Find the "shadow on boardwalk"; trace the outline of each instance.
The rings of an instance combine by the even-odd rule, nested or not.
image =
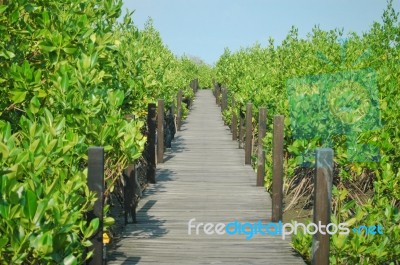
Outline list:
[[[186,265],[203,264],[306,264],[290,247],[290,239],[282,240],[279,236],[265,235],[256,235],[250,240],[246,240],[245,235],[205,235],[203,231],[197,235],[193,229],[191,235],[188,234],[188,221],[196,217],[195,224],[200,222],[227,223],[237,220],[241,222],[270,222],[271,202],[269,194],[261,187],[256,187],[256,176],[251,167],[244,165],[244,151],[238,148],[236,142],[232,141],[228,128],[223,124],[220,112],[210,91],[199,91],[189,116],[174,141],[172,149],[165,154],[164,163],[157,165],[157,183],[149,186],[138,206],[137,224],[130,224],[125,227],[121,240],[109,251],[108,264],[182,264]]]

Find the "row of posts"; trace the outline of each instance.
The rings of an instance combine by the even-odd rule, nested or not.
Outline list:
[[[92,246],[88,249],[94,251],[93,255],[87,262],[88,265],[103,265],[107,263],[105,246],[103,242],[103,225],[104,195],[105,188],[104,171],[104,162],[105,160],[103,147],[89,147],[88,152],[88,186],[90,191],[96,194],[96,200],[93,210],[87,214],[87,219],[88,223],[95,218],[99,218],[100,224],[98,230],[91,238]],[[147,124],[148,130],[147,143],[148,147],[147,152],[147,168],[146,175],[148,183],[156,184],[156,164],[164,163],[164,109],[165,107],[163,99],[159,99],[158,104],[152,103],[148,104]],[[137,172],[135,164],[130,164],[124,171],[125,180],[124,197],[125,224],[128,224],[128,215],[130,215],[134,224],[136,221],[136,208],[134,195],[135,188],[135,179]],[[177,94],[176,117],[176,127],[177,131],[181,131],[182,117],[182,109],[183,91],[179,90]],[[195,94],[198,90],[199,86],[198,79],[194,79],[189,84]]]
[[[329,148],[317,148],[315,154],[314,200],[313,221],[315,224],[328,225],[330,221],[331,207],[331,197],[333,174],[333,150]],[[277,222],[282,221],[283,211],[283,187],[284,165],[284,115],[274,115],[273,120],[272,161],[272,205],[271,222]],[[245,138],[245,165],[251,165],[251,161],[253,141],[252,136],[253,130],[252,119],[253,115],[252,111],[253,105],[247,102],[245,115],[237,116],[234,97],[232,95],[232,115],[231,124],[232,140],[237,140],[240,148],[244,136]],[[265,154],[263,140],[265,138],[267,126],[267,109],[260,106],[258,120],[258,138],[257,171],[256,186],[264,186],[265,170]],[[312,253],[312,264],[324,265],[329,263],[329,233],[322,234],[318,232],[313,236]],[[228,107],[228,89],[215,82],[213,92],[216,98],[216,102],[220,107],[223,113]],[[245,123],[245,130],[242,128]]]

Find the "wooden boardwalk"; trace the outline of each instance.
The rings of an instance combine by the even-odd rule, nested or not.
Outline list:
[[[202,228],[197,236],[194,228],[188,236],[188,221],[196,217],[194,224],[209,222],[215,223],[220,222],[227,223],[235,221],[255,223],[260,220],[264,223],[270,222],[271,200],[269,194],[261,187],[256,187],[256,175],[250,166],[244,166],[244,150],[238,148],[237,141],[232,141],[229,129],[222,122],[220,111],[210,90],[199,90],[188,118],[174,140],[172,150],[165,153],[165,163],[157,165],[156,184],[150,185],[146,190],[137,210],[137,224],[130,224],[125,227],[122,238],[114,249],[109,251],[108,264],[180,264],[184,265],[203,264],[306,264],[290,247],[290,238],[282,240],[280,236],[266,235],[257,235],[247,241],[244,235],[206,235]]]

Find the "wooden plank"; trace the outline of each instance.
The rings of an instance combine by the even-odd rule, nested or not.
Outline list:
[[[227,223],[237,220],[243,222],[261,222],[266,223],[271,221],[271,197],[264,189],[257,188],[255,182],[256,174],[252,168],[243,164],[244,149],[237,149],[237,143],[232,141],[229,128],[223,124],[219,108],[214,102],[211,90],[199,90],[191,112],[175,138],[171,149],[164,152],[164,163],[157,166],[157,184],[149,186],[145,191],[137,207],[137,223],[127,225],[115,248],[109,252],[108,264],[114,265],[127,264],[183,264],[187,265],[200,264],[306,264],[290,247],[290,236],[283,241],[279,236],[267,235],[257,235],[247,241],[243,235],[226,235],[222,236],[199,234],[188,235],[188,221],[195,217],[197,222],[220,222]]]

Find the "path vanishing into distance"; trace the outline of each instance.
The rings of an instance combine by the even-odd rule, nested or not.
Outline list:
[[[244,150],[238,148],[237,142],[233,141],[229,128],[223,124],[220,109],[216,104],[211,90],[199,90],[187,120],[182,124],[181,131],[177,132],[171,149],[164,154],[164,164],[157,164],[156,184],[149,184],[137,208],[137,224],[129,224],[124,228],[122,236],[114,248],[108,251],[108,265],[123,264],[179,264],[183,265],[206,264],[288,264],[292,265],[305,264],[303,260],[290,246],[290,237],[283,240],[280,235],[255,235],[247,241],[245,235],[216,234],[214,227],[212,236],[205,234],[203,226],[199,226],[199,234],[196,236],[196,227],[201,223],[229,223],[234,221],[255,223],[259,221],[265,224],[269,222],[271,217],[271,201],[270,196],[263,187],[256,187],[256,174],[249,165],[244,165]],[[191,235],[189,235],[188,223],[193,217]]]

